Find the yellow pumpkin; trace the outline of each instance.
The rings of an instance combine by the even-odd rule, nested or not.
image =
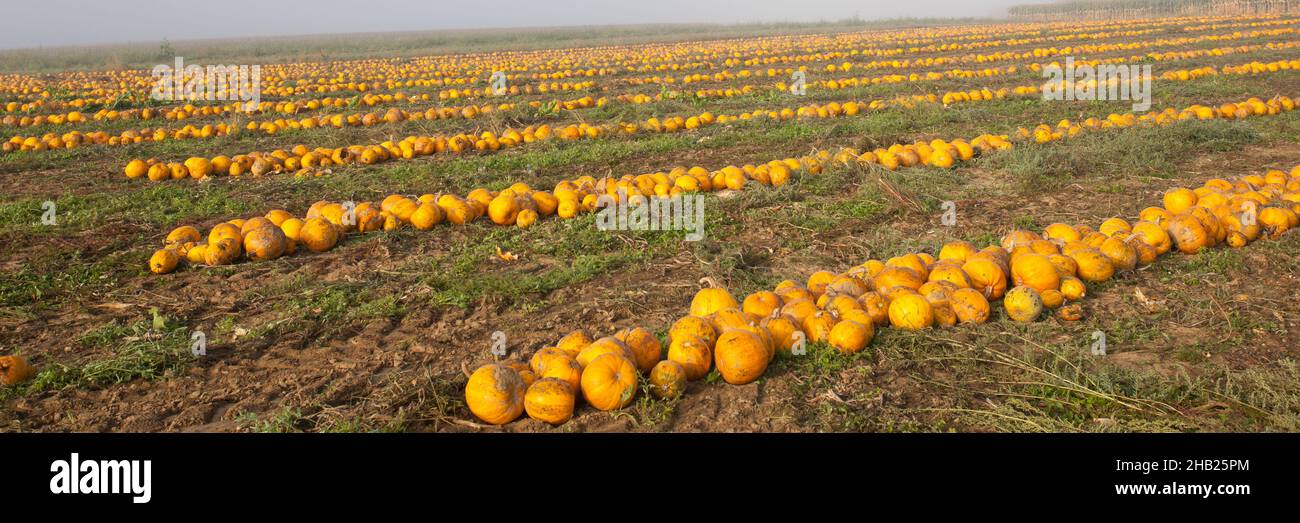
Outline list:
[[[701,317],[707,317],[721,309],[739,309],[740,305],[728,291],[713,284],[712,280],[705,279],[710,286],[698,291],[692,299],[690,310],[690,315]]]
[[[669,333],[670,340],[698,338],[708,347],[712,347],[717,338],[717,333],[712,322],[702,317],[691,315],[678,319],[670,328]]]
[[[317,253],[326,251],[334,247],[339,240],[339,231],[337,227],[324,218],[317,217],[309,219],[304,223],[299,231],[299,240],[310,250]]]
[[[923,296],[914,293],[906,294],[897,295],[889,304],[888,315],[890,322],[894,327],[907,330],[919,330],[927,328],[933,325],[934,321],[932,306]]]
[[[985,256],[977,256],[969,260],[962,266],[962,270],[967,273],[971,281],[971,288],[980,291],[988,300],[996,300],[1002,297],[1007,287],[1007,277],[1001,265],[992,258]]]
[[[1068,255],[1074,259],[1078,266],[1078,277],[1084,281],[1097,283],[1108,281],[1114,274],[1115,268],[1111,259],[1096,249],[1088,248],[1072,252]]]
[[[607,354],[612,354],[624,357],[635,363],[635,357],[629,347],[622,341],[614,337],[604,337],[594,341],[582,350],[575,359],[585,369],[594,359]]]
[[[156,251],[151,257],[148,264],[150,271],[156,274],[164,274],[169,273],[175,270],[181,258],[178,252],[175,249],[167,248]]]
[[[466,404],[475,416],[489,424],[502,425],[516,419],[523,413],[526,389],[524,381],[515,370],[507,366],[498,364],[488,364],[477,369],[470,377],[466,386],[465,394]]]
[[[1026,286],[1019,286],[1010,290],[1003,299],[1003,305],[1011,319],[1018,322],[1033,322],[1042,314],[1044,306],[1040,294],[1033,288]]]
[[[1082,280],[1075,277],[1063,277],[1060,286],[1060,291],[1067,300],[1073,301],[1077,301],[1083,298],[1086,294],[1086,287]]]
[[[574,330],[563,337],[556,343],[555,347],[569,355],[571,357],[576,359],[577,355],[594,341],[582,330]]]
[[[759,291],[747,296],[743,302],[741,308],[744,312],[752,314],[760,318],[765,318],[769,316],[783,305],[781,297],[774,292],[766,291]]]
[[[249,260],[256,261],[274,260],[284,254],[288,247],[289,241],[280,228],[267,221],[265,225],[248,232],[244,237],[243,249]]]
[[[1165,225],[1167,231],[1174,245],[1182,252],[1186,254],[1195,254],[1208,245],[1209,235],[1201,221],[1189,214],[1177,214],[1168,220]]]

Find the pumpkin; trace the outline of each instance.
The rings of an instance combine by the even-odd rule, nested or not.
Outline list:
[[[1064,321],[1080,321],[1083,317],[1083,312],[1082,307],[1078,304],[1071,304],[1062,307],[1056,310],[1056,317]]]
[[[967,273],[971,281],[971,287],[983,293],[986,299],[993,300],[1001,298],[1006,291],[1007,283],[1006,273],[998,262],[986,256],[982,257],[977,256],[969,260],[962,266],[962,270]]]
[[[905,255],[892,258],[886,262],[886,267],[900,267],[910,269],[915,272],[921,282],[924,282],[928,277],[928,261],[915,253],[910,253]]]
[[[698,291],[692,299],[690,310],[691,316],[707,317],[722,309],[739,309],[740,305],[726,289],[718,287],[712,279],[706,278],[700,281],[710,286]]]
[[[187,252],[185,257],[187,262],[197,265],[206,263],[206,254],[207,244],[199,244],[191,247]]]
[[[23,357],[15,355],[10,355],[6,356],[0,356],[0,384],[7,386],[13,386],[30,379],[35,376],[36,372],[34,367],[28,364]]]
[[[1081,240],[1082,236],[1075,227],[1062,223],[1053,223],[1044,229],[1044,237],[1062,242],[1063,243]]]
[[[581,390],[586,401],[599,410],[608,411],[620,409],[631,403],[636,394],[638,373],[634,363],[627,357],[614,353],[607,353],[593,359],[584,367],[581,379]]]
[[[1187,254],[1195,254],[1208,245],[1209,235],[1201,221],[1189,214],[1177,214],[1168,220],[1165,225],[1167,231],[1171,239],[1180,252]]]
[[[234,262],[242,254],[240,241],[232,238],[225,238],[213,243],[209,243],[207,247],[204,251],[205,257],[205,264],[213,266],[226,265]]]
[[[859,302],[867,313],[873,320],[875,326],[883,326],[889,323],[888,312],[888,304],[881,294],[874,292],[869,292],[859,297]]]
[[[515,370],[507,366],[498,364],[487,364],[477,369],[470,377],[466,386],[465,394],[466,404],[475,416],[489,424],[502,425],[516,419],[523,413],[526,388],[524,381]]]
[[[811,342],[823,342],[828,340],[830,333],[837,321],[831,313],[824,311],[819,311],[804,319],[802,325],[802,329],[806,336],[806,339]]]
[[[874,336],[874,329],[872,323],[862,324],[855,321],[839,321],[831,330],[828,341],[831,346],[846,354],[854,354],[864,349],[871,341]]]
[[[181,258],[178,252],[175,249],[167,248],[158,250],[152,255],[149,261],[149,270],[155,274],[164,274],[169,273],[175,270]]]
[[[817,271],[808,278],[806,288],[815,295],[819,296],[824,294],[829,283],[835,279],[836,275],[827,271]]]
[[[649,373],[650,393],[658,399],[673,399],[681,396],[685,389],[688,380],[685,368],[677,362],[666,360],[657,363]]]
[[[1279,207],[1267,207],[1258,213],[1257,221],[1264,229],[1268,234],[1270,238],[1276,239],[1288,230],[1295,226],[1295,221],[1296,215],[1293,211]]]
[[[575,358],[584,369],[596,358],[607,354],[613,354],[627,358],[635,363],[635,357],[630,348],[622,341],[614,337],[604,337],[594,341],[581,351]]]
[[[173,230],[167,235],[164,244],[168,246],[176,245],[191,242],[199,242],[202,238],[201,234],[195,227],[189,226],[181,226]]]
[[[1072,301],[1077,301],[1083,298],[1086,294],[1086,286],[1081,280],[1075,277],[1063,277],[1061,281],[1060,290],[1065,299]]]
[[[544,378],[538,380],[528,387],[525,395],[524,406],[529,417],[553,425],[559,425],[568,421],[573,415],[575,403],[575,389],[568,382],[553,378]]]
[[[990,313],[990,306],[988,301],[981,292],[970,288],[962,288],[949,292],[949,305],[959,322],[964,323],[982,324],[988,320]]]
[[[1098,232],[1110,236],[1122,235],[1125,236],[1133,229],[1127,221],[1117,217],[1112,217],[1104,221],[1098,228]]]
[[[1054,289],[1049,289],[1039,293],[1044,307],[1048,309],[1056,309],[1063,305],[1065,300],[1064,294],[1060,290]]]
[[[669,336],[670,340],[697,338],[710,347],[715,343],[718,334],[712,322],[707,319],[698,316],[688,315],[676,321],[669,329]]]
[[[939,260],[953,260],[964,263],[969,256],[979,251],[971,242],[961,241],[954,241],[946,244],[941,248],[939,255]]]
[[[625,329],[616,333],[614,337],[623,342],[630,350],[639,371],[643,373],[649,373],[662,358],[662,346],[658,338],[646,329],[639,327],[631,329]]]
[[[1044,305],[1039,293],[1031,287],[1025,286],[1018,286],[1008,291],[1003,300],[1003,304],[1009,317],[1013,320],[1019,322],[1031,322],[1037,319],[1043,312]]]
[[[715,364],[724,380],[733,385],[747,384],[759,378],[765,371],[770,359],[769,350],[758,336],[751,332],[742,330],[731,330],[719,336],[714,352]]]
[[[819,312],[819,308],[811,301],[804,299],[800,300],[787,301],[780,311],[781,314],[786,315],[792,318],[802,327],[804,321],[813,314]]]
[[[339,240],[339,229],[324,218],[317,217],[309,219],[304,223],[299,231],[299,239],[310,251],[318,253],[326,251],[334,247]]]
[[[1191,190],[1179,187],[1170,189],[1163,194],[1163,207],[1172,215],[1176,215],[1184,213],[1197,203],[1198,199],[1197,195]]]
[[[529,360],[528,365],[531,370],[539,376],[543,374],[545,369],[553,365],[564,365],[568,361],[573,359],[567,352],[555,347],[545,347],[535,352]]]
[[[707,375],[712,367],[713,361],[713,355],[709,344],[697,337],[691,336],[674,337],[670,343],[666,360],[680,364],[685,371],[688,380],[697,380]]]
[[[208,236],[207,242],[211,245],[216,243],[223,239],[232,239],[242,244],[242,233],[239,226],[231,223],[222,223],[213,227]]]
[[[265,225],[249,232],[244,237],[243,249],[249,260],[256,261],[273,260],[283,255],[288,248],[289,241],[280,228],[273,225],[268,220]]]
[[[422,203],[410,216],[410,222],[413,227],[420,230],[429,230],[443,221],[446,215],[441,208],[435,204],[427,203]]]
[[[944,265],[937,265],[929,272],[929,281],[932,282],[942,281],[950,283],[959,288],[971,287],[972,283],[968,275],[959,266],[952,264],[946,264]]]
[[[899,266],[885,266],[873,279],[874,290],[882,293],[886,290],[896,287],[904,287],[915,290],[925,283],[925,279],[917,272],[911,268]]]
[[[907,330],[920,330],[933,326],[934,318],[932,307],[929,301],[919,294],[911,293],[905,293],[898,296],[891,301],[888,308],[888,315],[890,322],[894,327]]]
[[[1048,257],[1041,254],[1030,253],[1018,256],[1012,260],[1011,270],[1014,283],[1018,286],[1023,285],[1031,287],[1041,292],[1050,289],[1055,289],[1059,287],[1060,279],[1060,272]]]
[[[1165,229],[1156,223],[1148,221],[1140,221],[1133,225],[1131,236],[1154,248],[1157,255],[1162,255],[1169,251],[1172,247],[1172,241]]]
[[[1075,251],[1068,255],[1078,264],[1078,277],[1084,281],[1097,283],[1109,280],[1115,272],[1115,268],[1110,258],[1095,249],[1088,248]]]
[[[781,297],[774,292],[766,291],[759,291],[747,296],[743,302],[741,308],[744,312],[752,314],[760,318],[765,318],[769,316],[783,305]]]
[[[582,330],[574,330],[564,336],[556,343],[555,347],[569,355],[571,357],[576,359],[577,355],[594,341]]]
[[[801,330],[797,324],[788,316],[777,314],[763,319],[759,324],[769,333],[776,350],[790,355],[796,338],[794,333]]]
[[[1133,247],[1123,237],[1111,237],[1104,241],[1097,249],[1109,258],[1117,271],[1129,271],[1136,267],[1138,259],[1137,253]]]
[[[857,277],[848,275],[842,275],[836,277],[831,283],[827,285],[827,293],[833,293],[849,297],[856,297],[870,291],[870,287],[861,279]]]

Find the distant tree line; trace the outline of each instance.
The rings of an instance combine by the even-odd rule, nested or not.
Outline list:
[[[1007,11],[1012,19],[1031,21],[1045,21],[1065,19],[1126,19],[1186,15],[1255,15],[1300,13],[1300,0],[1062,0],[1058,2],[1012,6]]]

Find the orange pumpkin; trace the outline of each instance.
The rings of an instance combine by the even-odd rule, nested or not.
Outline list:
[[[702,378],[708,374],[713,365],[713,355],[709,344],[695,336],[673,337],[669,347],[667,360],[680,364],[686,372],[687,379],[693,381]]]
[[[770,359],[769,350],[758,336],[751,332],[743,330],[731,330],[720,335],[715,348],[715,363],[724,380],[733,385],[743,385],[758,379],[765,371]]]
[[[629,358],[616,354],[603,354],[588,363],[584,368],[581,379],[581,390],[586,401],[597,409],[607,411],[620,409],[628,405],[634,399],[637,387],[637,370],[634,363]]]
[[[688,380],[685,368],[677,362],[666,360],[657,363],[649,374],[650,391],[653,396],[660,399],[670,399],[680,397],[684,391]]]
[[[1030,286],[1018,286],[1009,291],[1003,299],[1003,304],[1009,317],[1013,320],[1019,322],[1032,322],[1040,316],[1044,307],[1040,294]]]
[[[559,340],[556,344],[556,348],[566,353],[571,357],[576,359],[577,355],[584,349],[594,341],[582,330],[574,330]]]
[[[1013,281],[1018,285],[1025,285],[1040,291],[1059,288],[1060,272],[1047,256],[1040,254],[1030,253],[1018,256],[1013,259],[1011,269]]]
[[[990,315],[990,304],[983,294],[973,289],[965,288],[952,291],[949,295],[949,304],[958,321],[964,323],[982,324],[986,322]]]
[[[13,386],[30,379],[36,375],[35,368],[28,364],[23,357],[15,355],[9,355],[7,356],[0,356],[0,384],[7,386]]]
[[[671,327],[669,331],[669,335],[670,341],[680,339],[699,339],[707,346],[711,347],[717,338],[717,333],[713,323],[703,317],[695,316],[686,316],[676,321]]]
[[[515,370],[507,366],[498,364],[488,364],[479,368],[470,376],[465,393],[466,404],[474,415],[485,422],[496,425],[502,425],[516,419],[523,413],[526,388],[524,381]]]
[[[593,360],[603,355],[612,354],[628,358],[631,361],[635,362],[635,356],[627,345],[622,341],[614,337],[604,337],[594,341],[581,351],[576,358],[577,362],[585,369]]]
[[[854,354],[862,350],[869,345],[874,335],[874,329],[872,323],[863,324],[853,321],[839,321],[831,330],[829,337],[829,344],[845,354]]]
[[[559,425],[568,421],[573,415],[576,398],[574,388],[568,382],[553,378],[544,378],[538,380],[528,387],[525,396],[524,407],[529,417],[553,425]]]
[[[720,310],[733,308],[739,309],[740,305],[726,289],[718,287],[707,277],[704,281],[711,286],[699,290],[691,301],[690,315],[701,317],[707,317]]]
[[[622,330],[616,333],[614,337],[623,342],[631,351],[638,369],[643,373],[649,373],[662,358],[662,345],[657,337],[646,329],[639,327]]]

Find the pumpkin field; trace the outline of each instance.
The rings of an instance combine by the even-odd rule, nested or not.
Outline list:
[[[1025,10],[1019,19],[602,28],[479,32],[432,41],[373,35],[312,52],[313,40],[167,42],[162,50],[104,47],[101,54],[0,52],[0,432],[1300,432],[1300,215],[1300,14],[1196,12],[1188,15],[1064,20],[1046,10]],[[184,74],[160,87],[157,64],[178,65],[257,65],[256,99],[222,81],[214,97],[186,97]],[[1110,99],[1116,85],[1073,74],[1077,68],[1150,72],[1148,90]]]

